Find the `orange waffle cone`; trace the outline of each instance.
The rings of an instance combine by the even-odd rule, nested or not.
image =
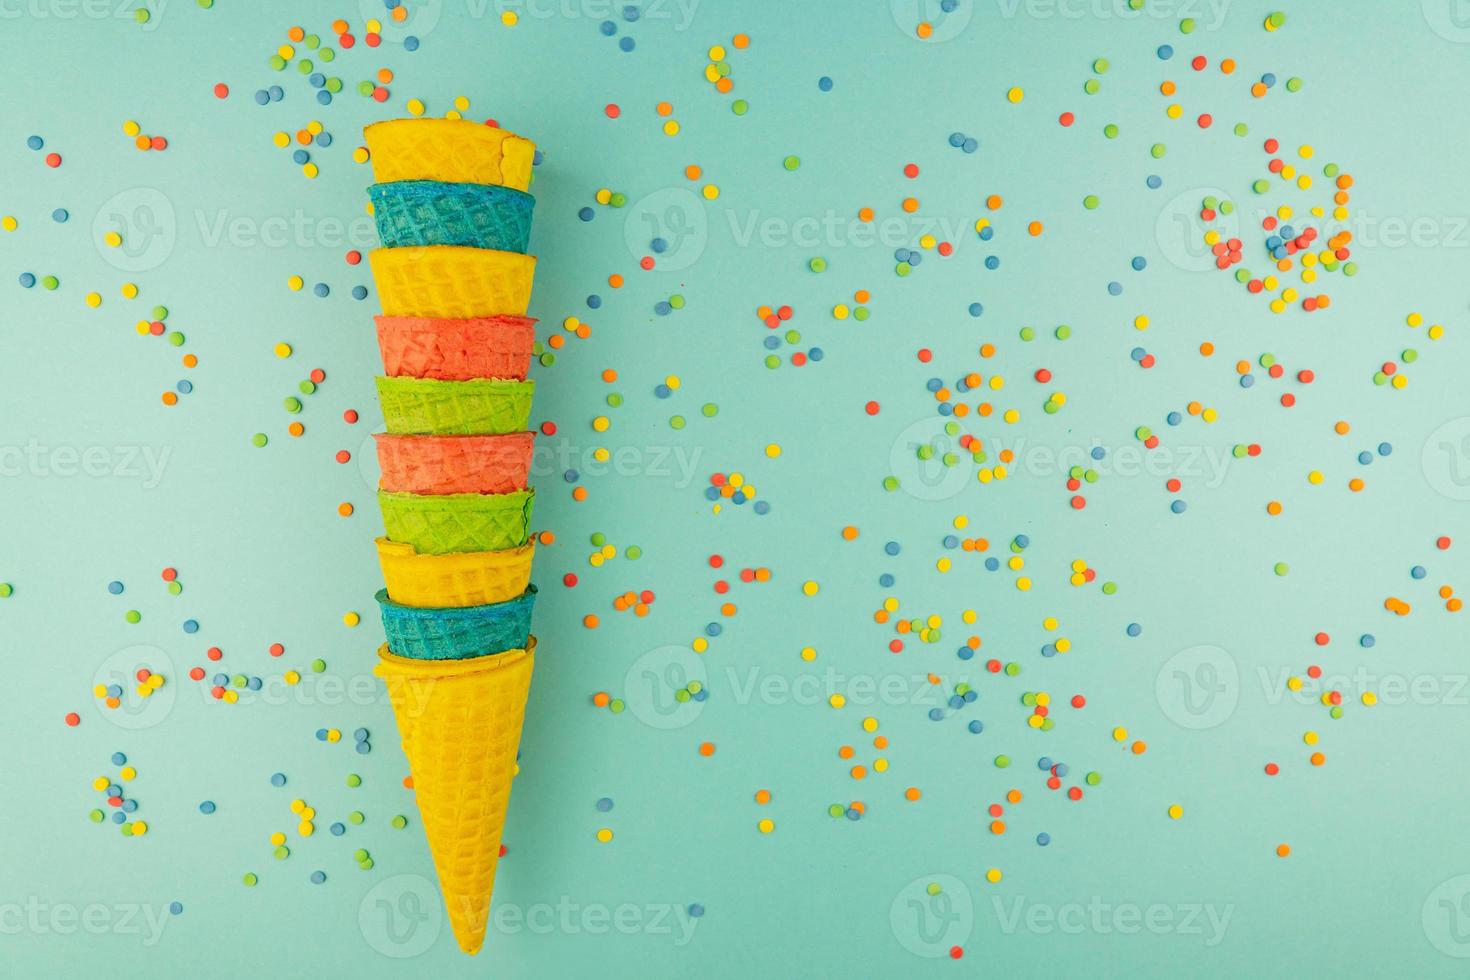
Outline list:
[[[458,661],[408,660],[381,648],[376,672],[385,682],[412,775],[417,803],[454,934],[462,951],[473,954],[482,948],[534,661],[535,638],[527,648]]]
[[[534,432],[527,431],[496,435],[452,435],[448,436],[375,434],[382,489],[420,494],[505,493],[526,488],[532,460]]]
[[[534,318],[515,316],[491,316],[465,319],[377,316],[376,320],[378,341],[386,375],[455,380],[482,378],[524,379],[528,371],[534,345]]]

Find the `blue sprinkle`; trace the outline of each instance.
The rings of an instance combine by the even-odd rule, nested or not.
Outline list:
[[[213,814],[216,810],[216,803],[207,800],[200,803],[198,808],[201,813],[207,815]]]
[[[1171,45],[1164,44],[1159,46],[1156,53],[1160,60],[1169,60],[1174,55],[1174,50]]]
[[[654,311],[657,315],[664,316],[669,314],[672,310],[671,305],[666,301],[660,301],[654,305]]]
[[[1371,648],[1376,644],[1376,638],[1371,634],[1363,634],[1360,638],[1360,646],[1364,648]]]
[[[1019,548],[1023,549],[1030,546],[1029,536],[1024,534],[1017,534],[1013,540],[1015,545]]]
[[[623,52],[631,52],[635,46],[634,38],[625,36],[619,40],[619,46]]]
[[[1121,294],[1123,290],[1122,284],[1116,281],[1110,281],[1107,286],[1107,292],[1113,296],[1117,296]]]
[[[986,569],[990,571],[996,571],[999,567],[999,560],[993,556],[986,559],[985,564]]]
[[[57,223],[65,223],[69,217],[69,212],[63,208],[57,208],[52,213],[53,220]]]
[[[953,535],[946,535],[942,540],[943,546],[947,549],[952,550],[959,546],[959,540],[957,536]]]
[[[885,553],[890,556],[897,556],[901,550],[899,543],[895,541],[890,541],[885,544],[884,549]]]
[[[1272,73],[1269,72],[1262,75],[1261,79],[1262,83],[1266,85],[1269,88],[1274,86],[1276,82],[1276,76]]]
[[[967,661],[973,658],[974,652],[969,646],[962,646],[957,649],[956,654],[959,659]]]
[[[325,85],[326,80],[325,75],[319,72],[313,72],[308,78],[308,82],[313,88],[320,89]]]
[[[982,241],[990,241],[994,235],[994,228],[988,225],[979,232],[979,236]]]
[[[420,42],[418,37],[410,35],[406,37],[403,42],[403,46],[407,52],[414,52],[419,48]]]
[[[586,305],[591,309],[599,309],[602,304],[602,298],[596,294],[590,294],[586,300]]]
[[[568,483],[574,483],[578,481],[579,477],[579,471],[575,469],[569,469],[564,472],[564,480]]]
[[[121,805],[121,809],[126,813],[131,813],[136,811],[138,805],[136,801],[130,799],[124,801]]]
[[[589,206],[585,206],[578,210],[578,217],[584,222],[589,222],[593,220],[595,216],[595,210]]]
[[[963,144],[966,138],[964,134],[959,132],[950,133],[948,140],[950,146],[956,148],[960,148]]]
[[[703,916],[705,912],[703,904],[695,903],[688,906],[688,915],[692,918],[699,918]]]
[[[598,812],[607,812],[613,809],[614,803],[612,799],[604,797],[598,799],[595,804]]]
[[[270,781],[273,786],[278,787],[284,786],[287,780],[286,776],[282,773],[277,772],[270,777]],[[319,737],[324,736],[324,729],[319,735]]]
[[[1069,766],[1065,763],[1059,762],[1053,767],[1055,774],[1059,777],[1064,777],[1068,774]]]
[[[1000,264],[1000,259],[996,256],[987,256],[984,262],[986,269],[991,270],[997,269]]]
[[[343,836],[346,831],[346,826],[339,822],[335,822],[330,825],[329,830],[332,836]]]
[[[37,135],[31,135],[26,141],[28,148],[34,151],[40,150],[44,145],[43,139]]]
[[[984,725],[979,719],[969,722],[967,728],[973,734],[978,734],[984,731]]]
[[[324,283],[319,282],[314,285],[313,290],[314,294],[320,298],[324,298],[328,296],[330,292],[328,285]]]
[[[1140,635],[1142,631],[1141,625],[1137,623],[1131,623],[1126,627],[1126,632],[1129,637],[1136,637]]]
[[[292,158],[294,163],[298,165],[303,165],[310,161],[310,154],[304,149],[299,148],[293,152]]]
[[[1411,570],[1411,577],[1419,581],[1427,576],[1427,569],[1423,566],[1416,565]]]
[[[1177,411],[1171,411],[1166,417],[1166,422],[1171,426],[1178,426],[1182,420],[1182,415]]]
[[[1187,505],[1185,501],[1181,500],[1174,500],[1170,506],[1171,511],[1176,514],[1181,514],[1187,509]]]
[[[120,766],[125,765],[127,760],[125,754],[121,752],[116,752],[111,756],[111,760],[114,765]]]
[[[662,237],[655,237],[650,243],[650,247],[653,252],[657,254],[662,254],[667,248],[667,243]]]
[[[126,817],[124,813],[120,812],[114,812],[111,818],[113,823],[120,825],[126,823]]]
[[[19,283],[24,288],[31,288],[35,285],[36,277],[31,273],[28,272],[20,274],[19,278]]]
[[[284,90],[279,84],[268,88],[268,97],[273,102],[279,102],[283,100],[284,96]]]
[[[622,15],[624,20],[630,23],[635,22],[639,19],[640,13],[637,6],[631,4],[623,6]]]
[[[1255,380],[1254,375],[1247,374],[1240,376],[1238,383],[1241,388],[1246,389],[1253,387]]]
[[[176,387],[179,393],[184,394],[192,393],[193,387],[192,383],[186,379],[182,379],[177,383]]]
[[[320,884],[326,881],[326,874],[322,871],[318,870],[313,872],[310,877],[311,882],[315,884]]]
[[[969,316],[978,317],[983,314],[983,307],[981,303],[977,302],[972,302],[968,307]]]
[[[316,97],[316,101],[322,105],[329,105],[333,102],[333,97],[331,93],[323,89],[318,91]]]
[[[827,76],[821,76],[818,81],[818,86],[821,91],[828,92],[832,90],[833,86],[833,80]]]
[[[246,687],[252,691],[258,691],[262,689],[263,683],[262,679],[257,676],[248,678]]]
[[[895,577],[890,573],[884,573],[880,575],[878,580],[881,588],[891,588],[895,581]]]
[[[771,505],[768,501],[762,500],[757,502],[753,505],[753,509],[756,514],[762,516],[769,513]]]
[[[124,584],[120,581],[113,581],[108,584],[107,589],[108,592],[114,595],[121,594],[124,590]]]
[[[1044,756],[1039,758],[1037,763],[1038,769],[1045,771],[1050,770],[1053,764],[1053,760],[1049,757]]]
[[[1045,832],[1040,832],[1036,838],[1036,843],[1040,846],[1047,846],[1051,842],[1051,838],[1049,834]]]
[[[977,151],[979,143],[977,139],[973,138],[966,138],[962,147],[964,153],[971,154]]]
[[[1145,349],[1141,347],[1135,347],[1130,352],[1130,358],[1136,362],[1141,362],[1146,355]]]
[[[1391,443],[1383,442],[1378,445],[1377,450],[1378,454],[1385,457],[1391,454],[1393,450]]]
[[[1357,459],[1360,465],[1369,465],[1372,461],[1374,457],[1371,453],[1365,450],[1360,452],[1357,457]]]
[[[364,741],[357,743],[356,748],[357,753],[365,755],[371,753],[371,743]]]
[[[604,36],[613,36],[617,31],[617,26],[613,21],[607,20],[599,24],[599,29]]]
[[[265,105],[269,103],[270,99],[270,95],[266,90],[262,89],[263,90],[257,90],[254,94],[254,101],[259,105]]]
[[[1135,256],[1131,261],[1131,265],[1134,270],[1141,271],[1145,269],[1147,265],[1147,260],[1142,256]]]
[[[326,147],[332,145],[333,139],[330,133],[324,132],[317,134],[314,138],[314,143],[319,146]]]
[[[1162,179],[1156,175],[1149,175],[1146,179],[1146,186],[1151,189],[1158,189],[1162,184]]]
[[[353,736],[355,741],[359,742],[368,741],[370,734],[366,728],[359,728],[354,731]]]
[[[359,301],[367,299],[368,294],[368,290],[366,286],[360,284],[353,287],[351,294],[354,299]]]
[[[937,707],[929,709],[928,716],[931,721],[939,721],[943,719],[944,715],[943,709]]]
[[[176,915],[182,914],[183,910],[183,904],[177,901],[170,902],[169,910],[171,914]]]
[[[187,634],[192,634],[197,633],[199,626],[196,620],[188,619],[182,625],[183,631]]]
[[[722,634],[723,629],[720,623],[711,622],[706,626],[705,631],[708,636],[716,637]]]

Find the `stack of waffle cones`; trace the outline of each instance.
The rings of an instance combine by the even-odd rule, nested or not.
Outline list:
[[[369,191],[383,247],[369,257],[384,315],[375,318],[385,373],[377,382],[387,432],[376,439],[382,474],[379,497],[387,535],[376,543],[387,589],[378,592],[387,639],[376,671],[386,682],[453,931],[462,950],[475,954],[483,943],[536,645],[528,630],[536,591],[529,583],[534,545],[528,531],[535,493],[527,487],[533,436],[527,429],[535,383],[527,380],[535,322],[526,316],[536,258],[526,255],[533,201],[528,192],[534,145],[501,129],[460,120],[412,119],[374,124],[365,133],[377,182]]]

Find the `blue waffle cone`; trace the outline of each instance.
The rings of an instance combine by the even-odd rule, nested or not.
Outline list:
[[[452,245],[521,253],[527,251],[535,199],[530,194],[504,186],[419,180],[373,184],[368,189],[380,238],[385,247]]]
[[[471,658],[525,647],[529,640],[532,611],[537,592],[535,586],[528,586],[524,594],[503,602],[458,608],[420,608],[404,606],[389,599],[386,589],[378,591],[376,598],[380,605],[389,651],[401,657],[418,660],[454,660]]]

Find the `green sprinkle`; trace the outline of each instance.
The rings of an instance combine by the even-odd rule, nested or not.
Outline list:
[[[302,404],[298,398],[292,396],[284,399],[283,404],[286,411],[293,414],[301,412]]]
[[[355,825],[362,825],[365,819],[364,815],[359,811],[352,811],[348,816],[349,822]]]
[[[135,624],[139,623],[142,617],[140,612],[136,610],[128,610],[125,614],[125,619],[128,623]]]
[[[346,784],[348,787],[355,788],[360,786],[362,782],[360,775],[353,773],[355,774],[349,774],[346,778]]]
[[[670,417],[669,424],[672,429],[679,430],[684,428],[686,424],[685,418],[681,415],[675,415]]]
[[[1107,139],[1115,139],[1119,134],[1119,128],[1116,124],[1110,123],[1104,126],[1104,134]]]
[[[402,815],[395,815],[390,822],[392,827],[396,829],[402,829],[407,826],[408,821],[406,817]]]
[[[258,877],[253,873],[248,873],[243,876],[243,884],[247,887],[254,887],[258,882]]]
[[[794,171],[798,169],[800,165],[800,158],[794,155],[789,155],[784,158],[783,163],[784,168],[788,171]]]
[[[702,414],[707,417],[715,417],[718,413],[718,406],[714,403],[706,403],[701,408]]]
[[[1164,157],[1166,153],[1166,145],[1161,143],[1157,143],[1152,145],[1150,152],[1153,158],[1160,159]]]
[[[318,658],[313,660],[310,665],[310,668],[313,673],[320,673],[324,672],[326,668],[326,662],[322,659]]]
[[[746,114],[749,107],[747,102],[742,99],[737,99],[732,103],[731,108],[732,112],[738,116],[742,116]]]
[[[1285,562],[1277,562],[1273,568],[1275,575],[1279,577],[1285,577],[1289,572],[1289,565]]]
[[[624,552],[625,557],[630,560],[637,560],[643,554],[641,547],[634,545],[627,547]]]
[[[1001,769],[1008,768],[1011,762],[1010,756],[1004,755],[997,755],[994,760],[995,767]]]
[[[624,711],[626,706],[624,700],[616,698],[609,703],[609,710],[615,714],[620,714]]]
[[[808,264],[809,269],[814,272],[820,273],[826,270],[827,266],[827,261],[821,257],[813,257]]]
[[[263,447],[267,445],[268,441],[267,435],[263,433],[256,433],[251,439],[252,444],[257,447]]]
[[[1100,198],[1096,195],[1090,194],[1083,198],[1083,206],[1089,210],[1094,210],[1100,205]]]

